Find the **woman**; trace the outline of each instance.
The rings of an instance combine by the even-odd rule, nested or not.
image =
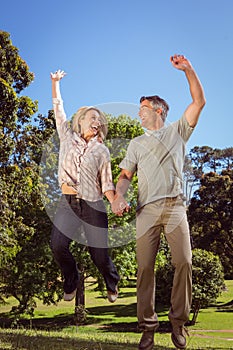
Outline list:
[[[64,300],[69,301],[75,297],[78,284],[79,276],[75,260],[69,249],[71,241],[85,242],[88,247],[92,260],[102,275],[106,284],[108,300],[113,303],[118,297],[117,284],[119,280],[119,276],[113,263],[108,254],[108,220],[103,198],[104,194],[112,204],[115,191],[112,179],[109,149],[104,145],[103,141],[107,133],[107,120],[101,111],[93,106],[80,108],[73,117],[71,125],[66,118],[60,91],[60,80],[67,74],[63,71],[59,70],[51,74],[53,106],[60,143],[58,178],[62,193],[62,197],[54,220],[51,238],[51,246],[54,257],[64,276]],[[83,233],[85,237],[85,241],[83,241]]]

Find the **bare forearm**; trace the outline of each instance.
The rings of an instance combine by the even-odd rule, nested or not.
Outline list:
[[[54,98],[61,99],[60,84],[60,82],[55,80],[52,80],[52,98]]]
[[[190,127],[195,127],[198,121],[201,111],[205,104],[205,100],[204,91],[202,87],[201,83],[198,77],[189,60],[183,55],[175,55],[170,58],[173,66],[177,69],[184,71],[189,85],[191,97],[192,97],[192,101],[190,105],[186,108],[185,113],[185,117]]]
[[[125,176],[124,175],[120,175],[119,179],[116,186],[116,194],[117,196],[121,196],[124,197],[124,196],[127,192],[131,181]]]
[[[111,190],[107,191],[104,193],[104,194],[108,200],[110,204],[113,202],[115,195],[115,191]]]
[[[52,87],[53,108],[55,115],[57,126],[67,119],[64,111],[62,97],[61,99],[60,84],[60,80],[65,76],[65,72],[60,70],[59,70],[54,73],[51,73]]]
[[[124,194],[125,195],[129,187],[131,180],[133,176],[133,173],[124,169],[123,169],[119,177],[116,187],[116,192],[114,200],[112,204],[112,211],[119,216],[122,216],[124,211],[126,211],[130,210],[130,206],[124,198]]]
[[[199,106],[201,109],[205,104],[205,100],[204,91],[200,81],[195,71],[192,67],[188,67],[190,68],[186,68],[185,71],[184,71],[189,84],[191,97],[192,97],[193,102]]]
[[[63,101],[62,100],[58,81],[54,81],[56,82],[52,82],[52,92],[53,104],[53,108],[57,125],[57,126],[61,124],[62,122],[66,120],[66,115],[64,111],[63,105]]]
[[[197,105],[195,106],[196,110],[198,109],[202,109],[205,103],[205,100],[204,91],[202,87],[201,83],[195,71],[192,66],[191,62],[183,55],[175,55],[170,57],[171,62],[172,64],[176,69],[184,71],[185,74],[189,84],[191,96],[192,98],[192,104],[193,104]]]

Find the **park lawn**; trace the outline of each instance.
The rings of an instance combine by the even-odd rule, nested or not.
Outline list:
[[[122,288],[120,291],[120,296],[116,303],[110,305],[98,292],[94,291],[94,286],[89,283],[86,287],[87,325],[77,326],[73,325],[74,302],[61,302],[56,306],[47,306],[43,305],[39,302],[33,319],[18,323],[15,327],[6,328],[1,321],[2,328],[0,330],[0,349],[17,349],[21,350],[28,349],[64,350],[68,349],[83,350],[129,350],[136,349],[141,335],[137,330],[136,307],[136,294],[135,287],[129,288]],[[188,349],[233,349],[233,325],[232,308],[223,305],[233,299],[233,281],[226,281],[227,288],[218,299],[216,304],[206,309],[200,311],[196,325],[188,327],[190,335],[188,339]],[[167,318],[167,310],[162,310],[158,312],[160,323],[160,327],[155,336],[155,349],[165,350],[166,349],[175,349],[170,339],[170,330]],[[0,308],[0,318],[9,311],[12,305],[12,299],[9,305]]]

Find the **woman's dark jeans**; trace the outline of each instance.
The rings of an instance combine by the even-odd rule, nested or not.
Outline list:
[[[108,221],[105,206],[103,201],[91,202],[76,198],[76,195],[62,195],[60,203],[54,219],[53,227],[51,237],[51,247],[54,257],[64,276],[64,290],[67,294],[72,292],[78,287],[79,276],[75,259],[71,253],[69,247],[72,240],[75,240],[79,243],[87,245],[93,262],[103,276],[105,281],[107,290],[114,292],[117,284],[120,278],[112,261],[108,254]]]

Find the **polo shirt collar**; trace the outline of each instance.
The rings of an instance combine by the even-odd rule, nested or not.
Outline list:
[[[152,136],[151,135],[155,136],[159,136],[164,131],[166,127],[164,125],[163,127],[157,130],[146,130],[145,134],[148,136]]]

